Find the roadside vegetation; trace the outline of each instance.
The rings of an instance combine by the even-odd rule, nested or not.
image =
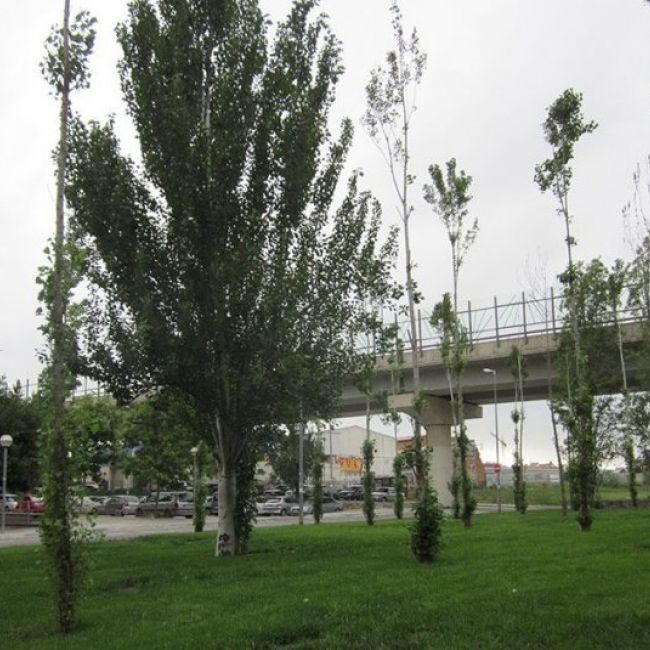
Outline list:
[[[647,606],[650,554],[647,539],[647,511],[596,512],[598,524],[589,535],[576,535],[575,523],[556,512],[530,512],[524,517],[514,514],[475,517],[472,536],[465,534],[459,521],[445,521],[445,550],[434,565],[414,564],[409,545],[408,521],[379,521],[371,528],[362,523],[258,530],[251,540],[250,555],[210,562],[209,551],[214,539],[210,533],[153,537],[125,542],[106,542],[92,546],[93,580],[79,606],[77,630],[65,638],[65,649],[200,647],[245,648],[406,648],[512,647],[516,637],[518,647],[650,647]],[[3,625],[0,631],[0,645],[17,650],[63,647],[49,610],[51,603],[43,581],[43,549],[32,547],[0,550],[0,591],[3,595]]]
[[[528,505],[554,505],[561,506],[562,498],[560,484],[538,484],[528,482],[526,486],[526,501]],[[596,507],[606,501],[629,501],[629,490],[625,485],[620,486],[600,486],[596,492]],[[475,497],[479,503],[497,503],[497,491],[495,486],[484,488],[474,488]],[[501,486],[501,501],[505,504],[515,504],[514,490],[512,486]],[[650,497],[650,486],[641,484],[638,488],[638,498],[642,500]]]

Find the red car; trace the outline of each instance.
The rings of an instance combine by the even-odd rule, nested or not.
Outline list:
[[[15,511],[27,513],[31,512],[38,513],[43,513],[45,505],[43,501],[30,496],[31,495],[24,495],[19,501]]]

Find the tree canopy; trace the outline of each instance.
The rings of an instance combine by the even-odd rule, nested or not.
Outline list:
[[[323,16],[310,18],[315,1],[297,1],[269,44],[268,26],[255,0],[227,0],[217,3],[200,0],[135,0],[129,4],[129,18],[117,31],[123,54],[119,67],[125,102],[139,136],[140,162],[123,153],[112,121],[102,125],[75,120],[69,159],[67,194],[77,227],[78,241],[87,253],[87,277],[91,295],[85,340],[86,371],[106,382],[117,397],[126,401],[143,391],[165,386],[183,394],[199,416],[203,437],[211,443],[222,475],[230,478],[254,428],[268,422],[297,422],[303,415],[331,417],[343,378],[355,363],[354,337],[372,321],[364,307],[368,296],[379,300],[395,290],[389,278],[395,247],[394,234],[382,248],[379,242],[381,210],[369,193],[359,190],[359,173],[352,174],[339,207],[333,201],[352,138],[351,122],[343,121],[338,139],[331,138],[327,118],[341,70],[340,47]]]

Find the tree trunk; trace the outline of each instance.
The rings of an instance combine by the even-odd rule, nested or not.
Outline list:
[[[65,309],[64,282],[64,191],[70,105],[69,21],[70,11],[70,0],[66,0],[64,7],[63,38],[63,86],[61,97],[59,146],[57,156],[57,183],[53,286],[53,300],[51,320],[52,334],[52,404],[53,414],[51,443],[48,458],[48,483],[47,490],[49,511],[44,520],[45,547],[49,550],[53,565],[59,625],[62,632],[67,633],[72,629],[74,620],[75,598],[75,566],[68,499],[70,479],[64,427],[65,391],[65,335],[64,331]]]
[[[215,556],[228,556],[235,555],[237,547],[236,541],[235,522],[234,518],[236,505],[236,477],[234,471],[230,466],[223,464],[219,479],[219,511],[217,545],[215,551]]]

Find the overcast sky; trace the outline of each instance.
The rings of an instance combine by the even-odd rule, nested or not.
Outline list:
[[[441,226],[420,196],[428,165],[454,158],[474,178],[472,212],[479,219],[480,233],[461,273],[461,298],[477,307],[490,305],[494,294],[503,303],[531,286],[530,269],[543,260],[550,283],[565,264],[562,224],[551,196],[541,195],[533,180],[534,166],[550,154],[541,129],[548,105],[568,86],[583,92],[585,116],[598,122],[600,127],[577,145],[571,202],[580,259],[601,256],[606,263],[628,255],[620,209],[632,196],[632,173],[650,152],[650,6],[638,0],[402,0],[401,5],[406,29],[416,26],[429,63],[418,96],[418,110],[413,123],[414,212],[412,226],[416,278],[430,307],[450,285],[449,247]],[[50,24],[60,22],[63,0],[4,0],[0,36],[2,99],[0,105],[0,371],[11,383],[39,375],[35,352],[39,344],[35,274],[44,259],[42,250],[54,224],[54,185],[51,155],[57,136],[57,106],[38,70]],[[366,184],[382,201],[386,223],[398,223],[386,168],[360,123],[365,103],[364,87],[371,71],[393,45],[387,0],[322,0],[321,5],[343,45],[345,70],[331,119],[333,131],[344,115],[355,121],[356,135],[349,168],[363,167]],[[126,13],[126,0],[73,0],[73,12],[88,8],[99,20],[91,89],[74,95],[74,108],[87,117],[103,120],[112,113],[127,147],[133,147],[133,134],[124,115],[115,65],[119,55],[113,29]],[[551,460],[550,427],[545,405],[530,405],[528,459]],[[490,436],[491,416],[469,426],[487,461],[495,457]],[[274,21],[283,16],[291,3],[286,0],[264,0],[261,5]],[[500,410],[501,423],[510,440],[507,405]]]

